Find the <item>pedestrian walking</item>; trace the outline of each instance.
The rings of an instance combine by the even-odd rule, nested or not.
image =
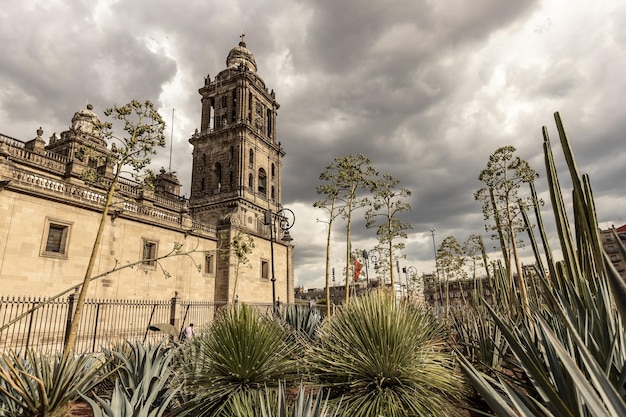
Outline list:
[[[186,328],[185,327],[184,333],[187,340],[190,340],[194,338],[195,336],[194,327],[193,323],[189,323],[191,324]]]

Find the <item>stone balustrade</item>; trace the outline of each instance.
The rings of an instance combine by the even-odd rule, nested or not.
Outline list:
[[[25,149],[14,146],[8,146],[7,151],[12,158],[28,162],[37,166],[37,167],[46,169],[61,174],[65,172],[67,160],[65,157],[48,152],[43,155],[35,153]],[[54,155],[53,159],[48,155]]]
[[[24,142],[6,135],[0,134],[0,143],[4,143],[11,147],[24,148],[25,145]]]
[[[106,201],[106,194],[87,187],[83,187],[19,168],[10,168],[12,179],[10,183],[11,187],[16,190],[23,189],[35,190],[43,195],[47,195],[67,201],[86,205],[97,208],[103,208]],[[169,204],[173,210],[168,212],[168,207],[164,208],[150,206],[125,199],[122,203],[122,209],[118,215],[130,215],[130,217],[139,216],[147,218],[152,221],[183,227],[183,216],[180,211],[184,203],[173,201]],[[193,230],[198,230],[215,235],[215,227],[193,221]]]
[[[202,223],[194,221],[193,221],[192,225],[192,230],[195,230],[208,233],[211,234],[215,234],[216,232],[216,228],[212,226]]]

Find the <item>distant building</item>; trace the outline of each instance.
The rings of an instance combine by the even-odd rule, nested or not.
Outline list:
[[[193,145],[191,191],[189,200],[180,195],[181,185],[175,173],[162,170],[156,177],[153,190],[144,189],[138,182],[122,179],[106,224],[101,247],[97,255],[94,276],[128,263],[145,260],[135,268],[122,270],[95,281],[90,287],[89,297],[125,299],[168,299],[176,294],[188,300],[267,302],[272,301],[270,229],[263,221],[266,210],[276,213],[282,206],[282,159],[285,153],[276,135],[278,102],[257,73],[254,57],[242,40],[228,55],[225,68],[212,80],[207,76],[200,90],[202,109],[200,127],[188,141]],[[113,176],[112,147],[92,129],[100,120],[90,105],[74,114],[70,128],[59,136],[52,134],[46,142],[41,127],[34,139],[23,141],[0,134],[0,295],[50,296],[82,281],[88,261],[104,203],[106,184]],[[292,302],[294,290],[293,246],[279,235],[274,244],[276,295],[282,302]],[[226,248],[238,231],[248,232],[256,243],[248,267],[241,268],[236,278],[234,265],[216,249]],[[159,266],[150,259],[172,251],[175,242],[182,244],[182,251],[197,249],[191,257],[175,257],[163,260]],[[98,171],[99,185],[89,186],[80,178],[87,166]],[[160,266],[172,276],[166,277]]]
[[[495,295],[492,286],[492,282],[484,276],[473,279],[452,280],[447,283],[447,291],[445,281],[441,281],[437,279],[435,274],[424,275],[424,300],[427,305],[434,308],[446,307],[446,293],[448,298],[447,306],[459,306],[474,303],[475,299],[475,294],[481,294],[480,300],[488,303],[492,302]],[[541,290],[540,279],[535,270],[535,265],[523,265],[522,268],[528,286],[533,285],[539,291]],[[513,280],[517,281],[517,274],[514,274]],[[536,294],[541,297],[543,295],[539,292]]]
[[[301,302],[305,301],[312,304],[326,304],[326,288],[316,288],[306,289],[302,287],[297,287],[295,290],[295,300]],[[345,285],[338,285],[334,286],[330,286],[330,291],[331,304],[338,305],[342,304],[345,300]],[[367,285],[365,281],[359,281],[350,285],[350,295],[358,295],[364,293],[367,289]]]
[[[619,247],[620,241],[623,246],[626,246],[626,224],[618,228],[612,227],[609,229],[600,231],[603,247],[608,256],[609,256],[612,263],[623,279],[626,280],[626,261]]]
[[[306,289],[298,286],[295,290],[295,296],[296,302],[306,302],[315,305],[325,305],[326,301],[326,288],[314,288]],[[365,293],[369,290],[377,289],[383,286],[382,282],[378,280],[374,280],[369,283],[369,288],[367,281],[361,280],[350,284],[350,296],[358,296]],[[345,301],[345,285],[332,285],[329,291],[332,305],[342,305]],[[406,284],[395,283],[397,299],[402,299],[407,297]],[[409,293],[409,297],[421,301],[422,297],[421,291]],[[388,283],[385,287],[389,289],[392,286]]]
[[[442,281],[438,281],[433,273],[424,276],[424,302],[429,306],[435,308],[446,307],[446,294],[448,299],[447,306],[457,306],[472,303],[475,291],[482,291],[482,297],[490,302],[492,294],[490,284],[485,277],[480,277],[475,280],[471,279],[448,281],[446,290],[446,283]]]

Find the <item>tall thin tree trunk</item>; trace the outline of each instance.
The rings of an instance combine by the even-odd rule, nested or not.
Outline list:
[[[389,262],[391,267],[390,270],[390,274],[391,286],[394,297],[395,299],[395,282],[393,266],[393,249],[392,242],[390,239],[389,244],[389,249],[388,247],[389,255]]]
[[[326,300],[327,310],[327,317],[330,317],[331,313],[330,274],[330,253],[331,235],[331,231],[333,220],[333,210],[331,207],[331,214],[329,217],[326,254],[325,267]],[[334,200],[332,206],[334,209]]]
[[[481,251],[484,267],[485,268],[487,281],[491,280],[490,279],[490,276],[487,258],[486,250],[484,245],[483,240],[481,235],[478,235]]]
[[[74,350],[79,326],[92,273],[95,265],[95,261],[98,253],[110,206],[112,202],[120,170],[119,166],[110,186],[102,213],[95,241],[93,245],[91,254],[77,302],[70,326],[70,330],[63,351],[63,357],[67,359]]]
[[[492,187],[489,188],[491,202],[494,213],[494,217],[495,221],[502,252],[504,264],[506,268],[507,277],[507,281],[509,288],[509,294],[511,301],[514,296],[514,286],[511,266],[510,265],[510,256],[509,249],[503,234],[502,226],[502,222],[498,211]],[[513,307],[513,304],[510,305]],[[507,208],[508,211],[508,205]]]
[[[492,187],[489,188],[490,194],[490,198],[492,205],[494,213],[494,219],[496,224],[496,228],[498,232],[498,235],[504,262],[506,266],[507,270],[507,274],[511,277],[510,270],[510,257],[508,247],[505,240],[502,229],[502,224],[495,199]]]
[[[349,300],[350,278],[350,273],[351,251],[351,242],[350,238],[351,226],[351,208],[349,208],[347,220],[347,233],[346,256],[346,267],[345,276],[346,281],[345,284],[345,303],[347,304]]]
[[[445,308],[445,314],[446,322],[447,322],[449,315],[449,283],[447,274],[446,273],[445,288],[445,297],[446,301]]]
[[[523,275],[521,265],[518,254],[517,246],[515,240],[515,234],[512,227],[511,229],[511,245],[517,273],[518,275],[518,284],[520,289],[520,293],[522,304],[522,308],[527,317],[530,317],[531,314],[527,292],[527,286],[525,278]]]

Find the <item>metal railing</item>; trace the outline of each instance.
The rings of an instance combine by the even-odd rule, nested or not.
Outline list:
[[[207,326],[214,320],[216,311],[227,303],[211,301],[189,302],[175,297],[169,300],[115,300],[87,299],[83,311],[79,327],[75,351],[81,353],[100,351],[104,347],[110,347],[126,340],[139,340],[145,342],[158,342],[169,335],[149,329],[159,324],[173,324],[178,334],[191,322],[197,330]],[[66,298],[53,300],[34,297],[12,297],[0,296],[0,326],[35,308],[39,307],[0,332],[0,353],[10,350],[23,351],[31,348],[50,353],[61,352],[68,335],[69,325],[76,303],[77,295],[73,294]]]

